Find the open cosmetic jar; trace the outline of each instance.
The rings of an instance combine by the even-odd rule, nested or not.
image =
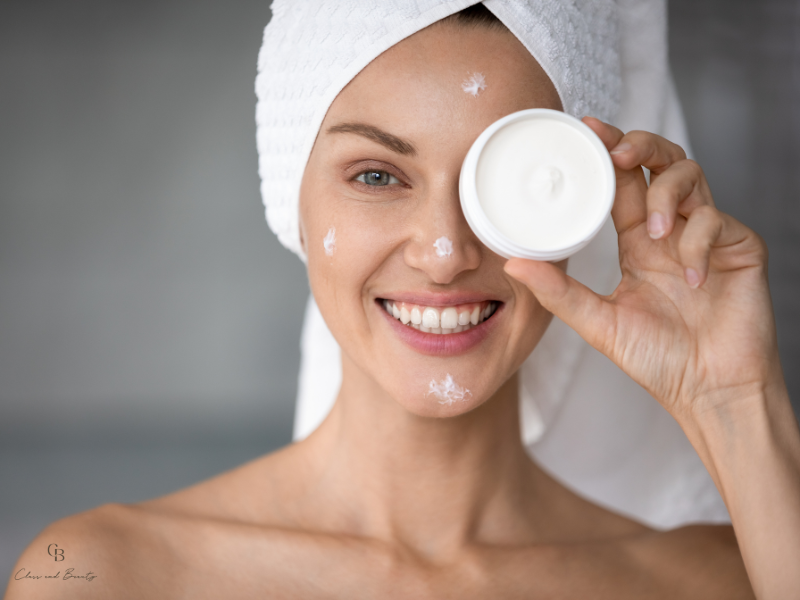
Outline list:
[[[460,201],[466,220],[479,239],[490,249],[506,258],[517,257],[536,260],[555,261],[567,258],[588,244],[599,231],[610,214],[615,194],[615,174],[609,153],[597,135],[581,121],[564,113],[548,109],[529,109],[510,114],[493,123],[476,139],[463,162],[459,182]]]

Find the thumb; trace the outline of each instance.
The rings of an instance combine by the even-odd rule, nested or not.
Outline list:
[[[612,334],[615,322],[614,306],[551,263],[512,258],[504,266],[505,272],[528,287],[543,307],[565,322],[591,345],[607,355],[608,345],[613,339]]]

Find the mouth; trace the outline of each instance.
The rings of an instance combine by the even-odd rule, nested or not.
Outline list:
[[[451,306],[427,306],[388,299],[377,299],[386,313],[404,325],[424,333],[447,335],[462,333],[477,327],[494,315],[501,303],[497,301],[490,301],[476,302]]]

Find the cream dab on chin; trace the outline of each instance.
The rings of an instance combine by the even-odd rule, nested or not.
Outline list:
[[[469,78],[462,83],[462,90],[466,93],[470,94],[475,97],[486,88],[485,78],[483,74],[477,72],[472,74]]]
[[[452,252],[453,248],[452,241],[448,238],[446,236],[442,236],[435,241],[433,245],[435,249],[436,255],[441,258],[451,257]]]
[[[444,379],[439,382],[431,379],[427,396],[432,394],[438,398],[440,404],[452,405],[455,401],[462,401],[471,396],[471,392],[467,389],[462,387],[455,383],[449,372]]]
[[[333,256],[336,244],[335,233],[335,228],[331,227],[327,233],[323,241],[324,250],[327,256]]]

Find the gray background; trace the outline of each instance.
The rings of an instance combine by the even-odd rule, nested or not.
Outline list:
[[[278,245],[264,223],[256,170],[253,79],[262,30],[269,17],[268,1],[224,3],[209,0],[28,2],[7,0],[0,5],[0,578],[8,574],[18,553],[43,526],[59,517],[111,501],[135,501],[185,486],[289,442],[298,362],[298,337],[307,287],[302,263]],[[800,310],[800,224],[798,146],[800,123],[800,13],[796,1],[678,0],[670,5],[672,61],[698,160],[704,166],[719,206],[759,231],[772,249],[770,269],[784,367],[795,403],[800,399]]]

